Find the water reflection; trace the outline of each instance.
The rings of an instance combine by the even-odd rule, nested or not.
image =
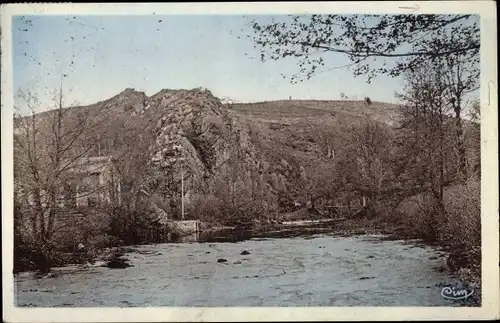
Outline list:
[[[329,225],[321,225],[323,226],[305,227],[297,227],[283,228],[272,230],[265,230],[261,231],[245,229],[223,229],[211,231],[199,232],[182,236],[170,236],[168,242],[173,243],[192,243],[197,242],[201,243],[206,242],[231,242],[235,243],[252,239],[255,240],[264,240],[276,238],[286,238],[301,237],[306,239],[311,238],[318,234],[322,234],[337,235],[333,227]]]
[[[228,229],[219,230],[193,233],[194,234],[175,236],[173,235],[169,237],[169,243],[184,243],[207,242],[237,242],[251,239],[254,235],[251,231],[247,231]]]
[[[200,232],[198,232],[188,235],[176,237],[173,240],[172,238],[172,242],[183,243],[192,243],[199,242],[200,238]]]

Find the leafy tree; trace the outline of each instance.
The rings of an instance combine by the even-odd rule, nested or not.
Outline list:
[[[411,15],[315,15],[291,16],[278,22],[262,23],[255,19],[251,22],[253,33],[247,36],[260,51],[261,60],[277,60],[293,57],[298,60],[299,71],[291,76],[291,81],[296,82],[308,79],[316,73],[325,65],[324,57],[319,53],[334,53],[347,55],[355,75],[366,75],[369,83],[377,74],[399,76],[424,64],[431,58],[451,58],[470,61],[478,61],[480,51],[480,33],[478,16],[470,15],[433,15],[429,14]],[[380,64],[373,64],[378,59]]]

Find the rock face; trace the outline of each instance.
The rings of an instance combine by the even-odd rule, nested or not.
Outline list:
[[[259,197],[263,208],[270,210],[277,207],[272,187],[269,183],[272,175],[267,173],[262,159],[250,138],[251,128],[244,120],[237,120],[229,115],[226,107],[207,90],[196,89],[194,90],[163,90],[148,98],[134,108],[133,116],[147,120],[145,134],[151,134],[154,138],[148,149],[149,166],[155,173],[164,178],[164,190],[169,189],[173,191],[170,197],[179,201],[181,179],[184,179],[184,196],[187,209],[201,195],[206,196],[215,195],[232,200],[221,201],[221,203],[233,203],[235,208],[238,201]],[[149,192],[163,189],[149,188]]]
[[[221,107],[220,102],[207,91],[196,91],[174,92],[163,90],[146,101],[145,111],[149,111],[159,119],[155,126],[156,141],[150,148],[151,161],[154,166],[164,169],[172,167],[185,166],[187,171],[196,175],[202,175],[208,171],[213,170],[221,156],[216,153],[217,148],[224,149],[224,142],[227,124],[229,120],[225,111]]]

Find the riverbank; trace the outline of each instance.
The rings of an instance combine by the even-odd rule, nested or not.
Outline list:
[[[203,224],[200,234],[205,236],[211,236],[212,241],[217,241],[218,234],[221,240],[227,240],[229,235],[238,240],[245,240],[251,237],[270,236],[278,238],[285,237],[301,236],[321,232],[327,232],[336,236],[343,237],[347,237],[357,235],[383,235],[385,240],[412,240],[420,238],[404,226],[391,224],[378,218],[372,219],[350,219],[342,221],[335,221],[335,219],[329,219],[330,222],[311,222],[311,225],[304,224],[298,225],[293,223],[279,222],[267,223],[256,221],[250,225],[226,226]],[[114,253],[123,253],[130,249],[129,246],[138,244],[125,244],[116,239],[110,239],[108,244],[97,248],[93,248],[87,251],[84,256],[73,253],[62,252],[51,255],[59,260],[54,262],[54,266],[61,266],[74,264],[89,263],[106,260]],[[169,240],[154,242],[146,240],[143,244],[170,242],[175,242],[183,237],[181,235]],[[36,266],[27,266],[23,268],[19,268],[16,272],[29,271],[33,271]],[[426,241],[421,242],[434,247],[439,246],[435,243],[430,243]],[[453,251],[443,247],[448,253]]]

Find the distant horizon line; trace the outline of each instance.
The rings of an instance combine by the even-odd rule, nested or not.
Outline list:
[[[214,95],[213,91],[207,88],[201,86],[189,89],[187,88],[164,88],[150,95],[146,95],[146,91],[137,89],[132,87],[127,87],[123,90],[105,99],[100,100],[93,103],[85,104],[78,104],[74,107],[83,106],[89,106],[101,103],[107,101],[124,93],[131,92],[140,93],[144,94],[148,98],[152,97],[163,91],[208,91],[223,104],[249,104],[262,103],[286,101],[309,101],[338,102],[354,102],[358,101],[365,102],[364,97],[360,99],[360,95],[352,95],[350,99],[349,96],[346,98],[334,99],[298,98],[293,98],[293,96],[289,96],[288,98],[263,100],[258,99],[256,100],[246,100],[244,101],[232,98],[232,97],[225,95],[218,96]],[[397,105],[400,103],[388,101],[371,100],[372,103],[392,104]]]
[[[365,102],[364,98],[359,99],[356,95],[351,99],[347,98],[337,99],[294,98],[290,96],[288,98],[264,100],[246,101],[242,101],[226,96],[216,96],[210,89],[202,87],[197,87],[189,89],[187,88],[164,88],[148,96],[145,91],[136,89],[131,87],[128,87],[123,90],[106,98],[90,103],[82,103],[76,102],[63,108],[66,109],[88,107],[103,103],[128,92],[128,93],[133,92],[139,94],[144,94],[146,98],[150,98],[164,91],[208,91],[224,105],[233,104],[257,104],[277,102],[288,102],[293,101],[297,102],[301,101],[326,102]],[[375,100],[372,100],[371,103],[396,105],[400,105],[400,103]],[[57,110],[57,108],[42,110],[35,114],[39,114]],[[30,115],[29,113],[20,115],[23,117]]]

